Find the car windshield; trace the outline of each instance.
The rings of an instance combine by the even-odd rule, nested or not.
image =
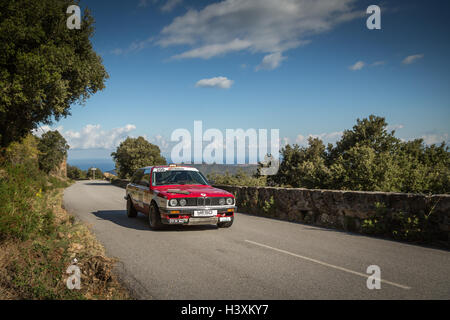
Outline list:
[[[201,173],[196,171],[178,170],[167,170],[169,171],[155,172],[153,173],[153,177],[152,182],[154,186],[171,185],[183,185],[187,184],[192,185],[207,185],[209,184],[206,179]]]

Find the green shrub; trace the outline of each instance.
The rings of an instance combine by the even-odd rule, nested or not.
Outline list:
[[[69,148],[65,139],[57,130],[53,131],[49,131],[43,134],[39,141],[38,145],[39,153],[38,160],[40,169],[47,173],[49,173],[57,168],[62,162],[67,155],[67,151]]]
[[[227,172],[225,174],[213,173],[208,174],[208,179],[213,180],[215,185],[220,185],[243,186],[266,186],[266,176],[259,177],[255,177],[247,174],[241,169],[234,175],[232,175]]]
[[[273,196],[271,196],[268,202],[266,199],[263,204],[262,209],[265,214],[268,214],[272,212],[275,208],[275,202]]]
[[[67,165],[67,177],[70,179],[74,180],[85,179],[86,177],[86,173],[82,170],[79,168],[75,166]]]
[[[53,232],[52,227],[53,215],[50,211],[45,210],[46,192],[54,188],[64,185],[64,182],[54,177],[49,177],[38,169],[37,165],[30,163],[17,165],[9,164],[5,164],[0,167],[0,238],[5,238],[9,236],[24,240],[38,234],[47,234]]]
[[[361,227],[363,233],[374,235],[388,236],[398,240],[421,242],[431,242],[439,238],[438,222],[434,221],[433,208],[430,209],[428,213],[407,213],[400,211],[392,211],[387,208],[385,204],[381,203],[376,203],[376,213],[371,217],[363,220]]]
[[[439,145],[425,145],[422,139],[405,142],[395,137],[395,131],[388,132],[388,125],[384,118],[372,115],[367,118],[357,120],[357,124],[350,130],[345,130],[335,146],[330,143],[326,148],[321,139],[310,137],[308,141],[309,145],[305,147],[286,145],[281,151],[281,161],[278,173],[268,177],[267,184],[273,186],[300,187],[314,189],[354,190],[437,194],[450,193],[450,154],[449,149],[444,141]]]

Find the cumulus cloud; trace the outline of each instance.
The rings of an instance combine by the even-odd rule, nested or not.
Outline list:
[[[396,124],[392,125],[389,125],[386,127],[387,131],[397,130],[399,129],[403,129],[404,127],[404,125],[402,124]]]
[[[332,132],[330,133],[311,134],[305,135],[307,136],[300,134],[296,137],[295,143],[301,146],[307,146],[308,144],[308,140],[310,137],[315,138],[319,138],[325,143],[323,144],[334,143],[342,137],[343,132]]]
[[[149,0],[139,0],[138,8],[139,7],[144,7],[148,6]]]
[[[121,55],[128,54],[133,52],[137,52],[143,49],[149,45],[154,39],[153,37],[150,37],[146,39],[141,41],[134,41],[126,48],[116,48],[109,52],[115,55]]]
[[[161,11],[165,12],[169,12],[173,10],[175,7],[182,3],[182,0],[167,0],[165,4],[161,7]]]
[[[156,135],[146,140],[153,144],[157,145],[160,149],[162,153],[167,153],[169,150],[170,152],[171,143],[168,139],[160,135]]]
[[[287,58],[283,56],[281,52],[277,52],[265,56],[262,61],[261,64],[256,67],[257,71],[261,69],[272,70],[280,66],[282,61],[286,59]]]
[[[310,37],[316,34],[330,30],[341,23],[363,16],[365,13],[354,9],[355,0],[343,0],[339,1],[319,0],[226,0],[211,4],[200,10],[191,9],[183,15],[177,17],[161,31],[160,38],[157,43],[163,47],[178,45],[189,45],[194,48],[174,56],[178,59],[187,58],[202,58],[206,59],[231,52],[244,50],[254,53],[266,53],[264,59],[273,61],[269,66],[277,67],[281,61],[283,52],[307,43]],[[277,55],[269,57],[272,53]],[[261,67],[265,65],[263,60]]]
[[[55,128],[52,128],[48,125],[42,125],[37,128],[32,130],[32,134],[38,137],[40,137],[45,133],[49,131],[59,131],[62,135],[63,129],[62,125]]]
[[[424,57],[424,54],[418,54],[414,55],[411,55],[406,57],[402,62],[404,64],[411,64]]]
[[[205,87],[214,88],[229,89],[232,85],[234,81],[229,79],[226,77],[218,76],[220,77],[216,77],[207,79],[202,79],[197,82],[195,86],[198,87]]]
[[[381,66],[386,64],[386,62],[384,61],[376,61],[372,63],[371,66]]]
[[[420,137],[424,140],[424,143],[428,145],[437,144],[444,142],[447,144],[449,144],[450,142],[448,133],[444,133],[446,134],[426,134]]]
[[[116,128],[109,130],[103,130],[99,124],[94,125],[88,124],[79,131],[68,130],[61,133],[67,141],[69,145],[72,149],[89,149],[93,148],[106,149],[111,149],[117,147],[120,143],[128,137],[129,133],[136,129],[135,125],[131,124],[128,124],[123,127]]]
[[[361,70],[365,65],[366,64],[362,61],[359,61],[357,62],[353,65],[348,68],[353,71]]]
[[[251,43],[247,41],[244,41],[239,39],[235,39],[227,43],[207,45],[187,51],[181,54],[175,55],[171,58],[175,59],[194,58],[199,58],[208,59],[218,55],[222,55],[234,51],[239,51],[246,48],[250,47]]]

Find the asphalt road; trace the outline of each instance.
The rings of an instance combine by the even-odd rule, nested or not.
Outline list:
[[[146,217],[141,213],[135,219],[126,217],[124,194],[126,190],[101,181],[81,181],[65,190],[64,205],[67,210],[89,225],[105,247],[108,255],[120,259],[116,270],[138,298],[143,299],[450,299],[450,252],[299,224],[241,214],[236,215],[234,225],[228,229],[218,229],[214,226],[180,226],[161,231],[153,231],[149,229]],[[371,265],[378,265],[381,271],[381,289],[367,289],[367,267]]]

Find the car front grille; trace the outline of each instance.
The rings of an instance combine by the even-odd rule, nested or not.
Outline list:
[[[215,206],[219,205],[219,199],[222,197],[200,197],[198,198],[185,198],[187,202],[186,205],[187,206]]]

